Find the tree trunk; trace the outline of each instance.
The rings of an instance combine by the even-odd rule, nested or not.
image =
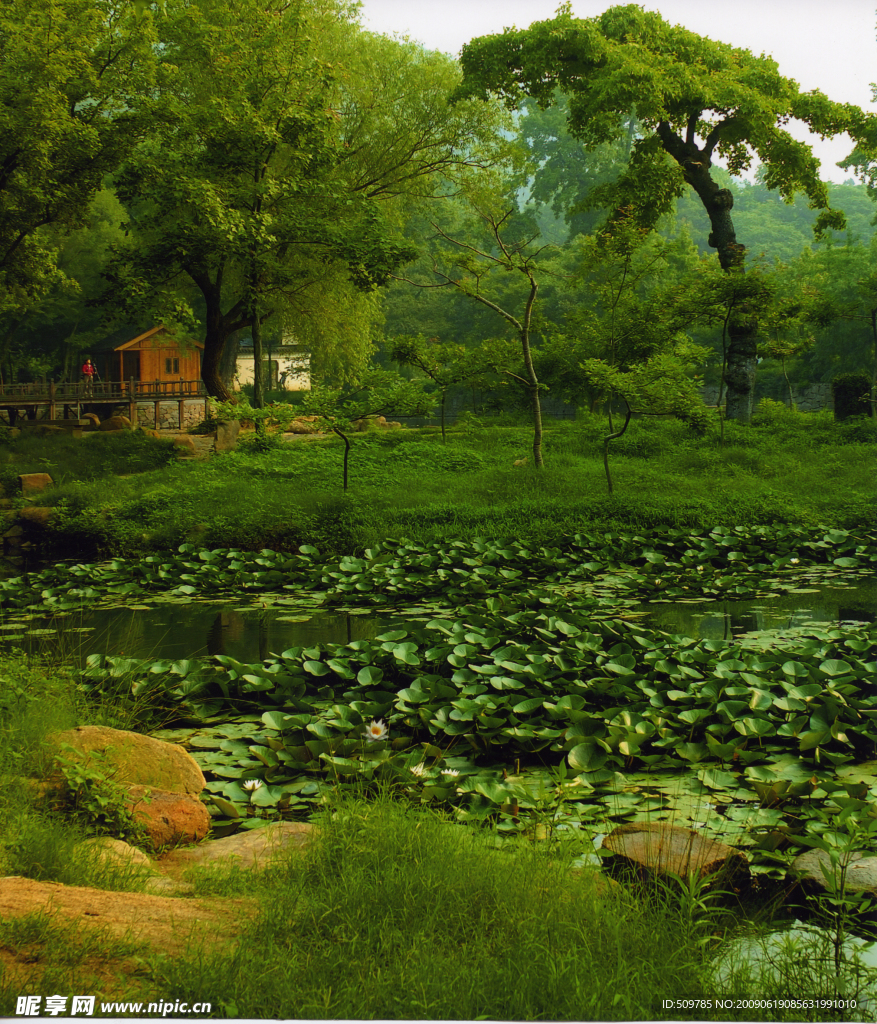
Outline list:
[[[873,419],[877,422],[877,308],[871,310],[872,339],[874,347],[874,359],[872,371],[871,394],[871,414]]]
[[[225,344],[228,334],[220,318],[213,318],[208,315],[205,334],[201,376],[209,395],[221,401],[235,403],[236,399],[232,392],[228,389],[220,371],[220,365]]]
[[[732,310],[728,322],[728,338],[725,381],[727,392],[726,418],[744,423],[751,422],[757,362],[757,322],[747,305]],[[729,274],[744,274],[745,247],[738,243],[730,213],[733,205],[733,196],[729,190],[719,188],[704,168],[697,168],[693,174],[686,172],[686,176],[697,192],[709,216],[712,229],[707,244],[716,249],[722,269]]]
[[[537,296],[538,286],[532,276],[528,275],[531,287],[520,334],[523,358],[531,390],[532,407],[534,430],[533,451],[535,468],[543,468],[542,445],[542,427],[541,404],[539,392],[539,383],[532,359],[529,337],[529,331],[533,307]]]
[[[226,339],[220,361],[219,371],[227,387],[233,390],[237,369],[237,359],[240,347],[240,337],[243,332],[242,330],[235,330]]]
[[[686,182],[695,190],[710,220],[711,229],[707,245],[716,249],[722,269],[727,273],[745,273],[745,247],[737,242],[731,214],[733,196],[730,190],[721,188],[711,177],[709,171],[714,140],[699,150],[693,139],[693,121],[687,140],[683,140],[665,121],[656,129],[665,150],[682,168]],[[749,424],[751,419],[757,360],[757,320],[744,303],[732,312],[728,324],[727,370],[726,375],[727,399],[726,418]]]
[[[262,369],[263,348],[261,326],[258,313],[258,305],[254,301],[253,308],[252,339],[253,344],[254,374],[253,408],[258,409],[264,408],[263,380]]]
[[[624,424],[620,430],[616,432],[611,431],[609,435],[604,438],[604,467],[608,488],[609,494],[613,495],[613,484],[610,471],[609,462],[609,444],[613,439],[617,439],[623,436],[627,429],[632,415],[632,410],[630,405],[625,397],[626,415]]]

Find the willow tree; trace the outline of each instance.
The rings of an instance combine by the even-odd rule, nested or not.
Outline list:
[[[634,112],[642,131],[620,176],[610,185],[596,189],[590,199],[599,206],[634,208],[641,223],[651,227],[688,185],[698,196],[710,221],[709,246],[716,250],[722,269],[730,274],[745,274],[745,246],[737,239],[732,218],[733,196],[710,174],[715,156],[723,158],[732,174],[745,171],[756,158],[764,166],[764,183],[788,201],[802,191],[818,214],[815,231],[844,226],[843,213],[830,209],[827,185],[819,178],[819,164],[808,145],[794,139],[785,127],[790,119],[798,119],[823,138],[847,131],[861,145],[877,135],[876,118],[852,105],[832,102],[819,91],[801,92],[796,82],[781,75],[773,59],[702,37],[635,5],[614,6],[597,18],[575,19],[566,3],[554,18],[531,26],[473,40],[462,49],[463,83],[459,96],[501,95],[509,107],[518,107],[527,96],[547,108],[557,89],[569,96],[568,128],[587,148],[621,139]],[[746,422],[750,419],[756,362],[757,317],[745,307],[734,310],[729,325],[728,372],[728,417]]]

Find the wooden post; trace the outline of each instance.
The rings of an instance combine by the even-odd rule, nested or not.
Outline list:
[[[160,421],[160,401],[155,399],[154,404],[154,427],[157,431],[159,429]]]
[[[184,409],[185,401],[181,393],[181,396],[178,401],[178,415],[179,429],[181,433],[185,430],[184,417]]]
[[[134,382],[133,375],[129,379],[129,392],[128,396],[129,418],[133,428],[133,426],[137,425],[136,414],[137,416],[136,408]]]
[[[55,392],[55,385],[54,381],[49,381],[49,420],[54,420],[56,417]]]

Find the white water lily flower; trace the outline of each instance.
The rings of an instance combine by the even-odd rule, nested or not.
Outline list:
[[[263,786],[263,781],[256,779],[246,781],[242,784],[242,788],[246,791],[250,793],[254,792]]]
[[[461,773],[455,769],[442,769],[441,774],[446,776],[453,777],[458,777]]]
[[[374,720],[367,726],[363,736],[370,742],[377,742],[387,739],[389,732],[387,725],[381,720]]]
[[[790,559],[790,564],[799,564],[800,559],[796,557]]]
[[[409,769],[415,776],[423,776],[426,771],[426,766],[422,762],[409,767]]]

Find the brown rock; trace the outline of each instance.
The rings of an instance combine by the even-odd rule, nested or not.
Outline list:
[[[693,830],[661,823],[634,823],[616,828],[603,842],[603,847],[634,866],[659,874],[672,874],[686,880],[692,873],[701,879],[722,870],[732,873],[748,869],[747,859],[738,850],[710,839]]]
[[[194,759],[180,746],[132,732],[97,726],[79,726],[46,738],[52,746],[58,747],[63,743],[69,744],[82,753],[87,754],[92,751],[100,751],[106,755],[102,762],[118,783],[152,787],[170,792],[197,796],[204,787],[204,777]]]
[[[38,493],[53,485],[53,479],[48,473],[33,473],[31,474],[21,474],[19,477],[22,495],[26,496]]]
[[[153,848],[157,849],[182,842],[197,842],[205,838],[210,829],[210,817],[205,805],[194,796],[138,785],[125,787],[131,799],[129,806],[136,822],[144,828]]]
[[[242,831],[224,838],[203,843],[194,848],[169,851],[158,862],[159,870],[173,877],[194,866],[215,866],[221,864],[236,864],[246,870],[262,870],[290,851],[303,851],[312,839],[314,825],[300,822],[278,822],[256,829]]]
[[[186,454],[194,456],[196,453],[195,445],[193,439],[187,435],[176,435],[173,439],[174,444],[179,450],[181,454]]]
[[[301,419],[292,420],[286,429],[286,433],[299,434],[312,434],[317,433],[317,429],[311,422],[305,422]]]
[[[214,448],[216,452],[230,451],[235,449],[242,423],[238,420],[231,420],[229,421],[221,422],[217,424]]]
[[[88,413],[83,413],[80,419],[83,420],[87,420],[89,429],[99,429],[101,421],[98,415],[89,411]]]
[[[402,423],[398,421],[390,421],[385,424],[388,429],[402,429]]]
[[[45,507],[32,506],[19,509],[19,518],[39,527],[46,527],[51,518],[54,509]]]
[[[103,432],[117,431],[127,429],[131,429],[131,421],[125,416],[116,414],[110,417],[100,423],[99,429]]]

